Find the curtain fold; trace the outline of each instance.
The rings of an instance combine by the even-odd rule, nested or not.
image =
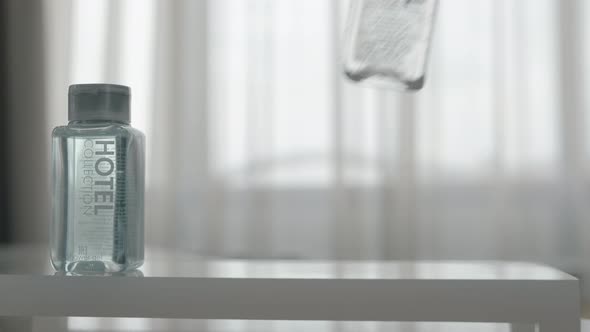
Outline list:
[[[50,201],[48,200],[50,171],[44,166],[48,164],[49,155],[47,135],[51,132],[47,123],[46,90],[46,78],[44,70],[44,56],[46,52],[42,34],[44,25],[44,19],[40,1],[33,0],[25,2],[9,0],[2,2],[0,17],[2,26],[2,43],[0,50],[2,57],[2,93],[3,97],[1,103],[3,137],[2,172],[3,202],[2,217],[6,218],[0,224],[0,232],[8,232],[0,235],[0,239],[6,239],[12,242],[34,242],[47,240]]]
[[[1,176],[0,181],[0,244],[9,243],[12,239],[12,225],[10,221],[10,188],[8,187],[9,179],[5,176]],[[0,54],[0,109],[7,110],[9,105],[7,89],[10,84],[10,80],[8,76],[8,67],[7,52],[3,50]],[[0,45],[6,45],[8,28],[7,19],[7,2],[1,2],[0,5],[0,20]],[[9,119],[8,112],[2,112],[0,115],[0,139],[4,142],[10,142],[9,127],[8,123]],[[0,155],[7,156],[10,150],[9,144],[4,144],[0,146]],[[0,174],[8,174],[9,168],[3,161],[0,165]]]

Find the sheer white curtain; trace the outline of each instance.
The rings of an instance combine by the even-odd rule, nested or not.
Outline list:
[[[589,143],[587,111],[590,101],[585,92],[590,75],[589,2],[580,0],[441,0],[425,90],[411,95],[361,87],[347,82],[340,71],[340,36],[348,4],[339,0],[92,1],[51,1],[45,6],[49,119],[48,128],[66,120],[66,84],[100,81],[128,84],[133,88],[133,124],[145,131],[148,139],[147,219],[148,245],[176,246],[212,255],[248,257],[434,259],[504,259],[544,261],[583,276],[590,276]]]

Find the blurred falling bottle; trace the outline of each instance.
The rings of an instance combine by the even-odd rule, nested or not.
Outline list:
[[[424,84],[425,70],[438,0],[352,0],[350,11],[346,24],[345,43],[344,71],[347,77],[356,82],[368,82],[393,87],[404,90],[420,90]]]

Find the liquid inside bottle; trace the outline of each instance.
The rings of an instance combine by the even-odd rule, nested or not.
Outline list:
[[[76,85],[74,97],[70,87],[70,123],[66,126],[56,127],[53,132],[53,166],[54,190],[53,205],[54,211],[51,236],[51,262],[57,270],[82,273],[91,272],[99,273],[116,272],[137,268],[143,263],[144,185],[144,134],[128,125],[128,109],[125,105],[125,91],[129,91],[119,86],[103,85]],[[111,104],[118,96],[124,103]],[[73,118],[71,108],[75,108]],[[118,93],[114,98],[110,95]]]

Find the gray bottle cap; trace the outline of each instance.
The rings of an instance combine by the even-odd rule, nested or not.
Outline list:
[[[78,84],[69,86],[68,101],[68,115],[69,121],[82,120],[105,120],[118,121],[128,123],[130,122],[130,88],[122,85],[108,84]]]

